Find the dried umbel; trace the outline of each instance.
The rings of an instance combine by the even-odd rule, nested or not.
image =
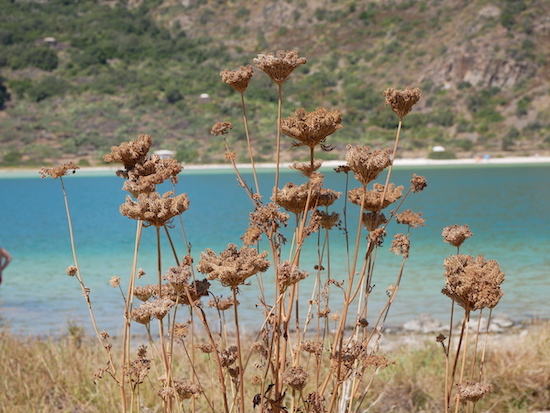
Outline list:
[[[138,136],[138,138],[129,142],[123,142],[120,146],[111,146],[111,153],[104,155],[103,159],[106,162],[122,163],[126,170],[132,170],[137,163],[142,163],[144,160],[149,150],[152,143],[152,139],[150,135],[142,134]]]
[[[342,123],[341,111],[337,110],[330,112],[325,108],[321,107],[312,112],[308,112],[301,108],[295,111],[295,115],[281,120],[281,131],[286,135],[296,140],[292,145],[296,147],[301,146],[307,146],[313,149],[319,145],[324,150],[331,150],[330,145],[325,145],[325,139],[336,131],[342,128],[341,121]]]
[[[275,188],[276,194],[271,198],[276,200],[277,204],[284,208],[286,210],[297,215],[301,214],[305,209],[308,201],[309,183],[305,183],[300,185],[297,185],[289,181],[281,190]],[[314,205],[310,198],[308,209],[312,209]]]
[[[211,134],[214,135],[218,136],[227,134],[233,127],[232,123],[228,122],[218,122],[212,127],[211,132]]]
[[[114,288],[118,287],[120,284],[121,277],[115,276],[113,276],[110,280],[110,286]]]
[[[144,226],[150,226],[161,227],[168,223],[168,221],[187,210],[189,206],[189,200],[186,194],[181,194],[173,197],[173,192],[169,191],[161,197],[157,192],[147,194],[145,193],[139,195],[137,201],[132,200],[128,195],[125,203],[121,205],[120,210],[121,214],[129,218],[144,221]]]
[[[183,399],[198,398],[203,391],[200,385],[196,383],[194,383],[190,380],[186,379],[173,379],[173,386],[177,393],[180,398]]]
[[[214,297],[214,299],[211,299],[208,304],[209,307],[213,307],[220,311],[225,311],[234,306],[235,305],[239,305],[239,301],[234,299],[235,298],[230,297],[223,299],[219,297]]]
[[[444,241],[456,247],[460,247],[465,240],[473,235],[468,226],[469,225],[461,225],[463,226],[455,225],[451,225],[453,226],[448,226],[444,228],[442,234]]]
[[[164,280],[169,282],[176,293],[182,292],[188,284],[188,282],[192,277],[192,270],[190,266],[186,265],[185,266],[169,267],[166,274],[162,278]]]
[[[238,70],[232,71],[225,68],[220,74],[223,82],[229,85],[236,91],[242,94],[245,92],[248,86],[249,82],[253,75],[253,69],[251,65],[241,66]]]
[[[416,175],[417,174],[413,174],[413,177],[410,182],[411,182],[411,191],[415,193],[421,192],[421,191],[427,187],[427,181],[425,177]]]
[[[289,385],[292,388],[296,390],[301,390],[305,387],[309,375],[305,369],[300,366],[292,367],[284,372],[282,376],[284,383]]]
[[[381,355],[364,353],[361,357],[361,361],[364,367],[372,366],[378,369],[384,369],[393,364],[395,364],[395,362],[389,360],[385,355]]]
[[[70,276],[75,276],[77,274],[78,270],[78,268],[76,266],[72,265],[66,269],[67,274]]]
[[[391,157],[392,153],[391,149],[387,148],[383,150],[374,150],[367,146],[354,146],[348,143],[347,147],[347,151],[345,160],[350,170],[354,172],[356,180],[365,185],[376,179],[383,170],[392,164],[392,160]]]
[[[308,406],[309,406],[309,410],[308,411],[312,413],[324,413],[328,412],[325,406],[325,397],[317,392],[315,392],[308,394],[305,401]]]
[[[421,92],[419,88],[406,87],[406,90],[399,90],[391,88],[386,89],[383,93],[386,98],[385,104],[391,106],[394,113],[396,113],[399,118],[402,119],[411,111],[413,106],[418,102],[421,96]]]
[[[471,381],[466,382],[457,384],[458,395],[461,402],[465,404],[468,402],[476,402],[480,400],[484,395],[492,392],[493,388],[491,384],[487,384]]]
[[[229,244],[226,250],[218,256],[210,249],[201,253],[201,259],[197,266],[197,270],[202,273],[208,274],[208,280],[218,279],[224,286],[235,288],[243,284],[251,276],[260,272],[264,272],[269,268],[270,262],[265,259],[269,253],[266,251],[259,253],[254,249],[245,246],[239,249],[233,244]]]
[[[365,227],[368,231],[373,231],[383,225],[387,222],[387,220],[384,214],[379,212],[369,212],[363,214],[362,222]]]
[[[495,260],[486,260],[484,256],[480,255],[475,259],[469,255],[457,255],[446,258],[444,263],[445,269],[446,284],[442,292],[464,308],[473,311],[487,307],[492,308],[496,306],[503,295],[501,288],[501,284],[504,280],[505,276],[498,264]]]
[[[394,239],[391,244],[390,251],[395,253],[396,255],[400,255],[404,258],[409,258],[410,242],[409,236],[401,233],[399,233],[394,235]]]
[[[229,348],[220,352],[220,360],[222,367],[226,367],[230,366],[237,361],[238,357],[238,353],[237,352],[238,350],[236,346],[230,346]]]
[[[321,227],[325,229],[330,229],[336,225],[339,224],[340,220],[340,216],[338,213],[334,212],[330,214],[326,212],[322,211],[318,211],[318,213],[321,219]]]
[[[44,167],[39,170],[39,174],[41,175],[41,178],[45,178],[46,176],[50,176],[54,179],[61,177],[65,175],[70,171],[74,174],[80,167],[72,162],[67,163],[59,165],[59,166],[51,168]]]
[[[279,264],[277,268],[277,276],[279,287],[280,292],[284,291],[288,287],[306,278],[310,274],[305,271],[299,269],[296,265],[292,265],[288,260],[285,260]]]
[[[259,54],[258,57],[253,59],[254,64],[261,70],[265,72],[276,84],[280,86],[288,79],[290,75],[298,66],[306,63],[308,61],[303,57],[298,57],[298,52],[294,50],[290,51],[279,50],[276,57],[273,53],[265,54]]]
[[[138,358],[130,363],[130,365],[126,367],[124,374],[133,385],[135,386],[142,383],[148,374],[151,364],[151,360],[146,358],[147,346],[140,346],[138,349]]]
[[[293,169],[300,171],[301,174],[309,178],[322,166],[322,160],[316,159],[311,162],[293,162],[288,168]]]
[[[123,190],[128,192],[137,198],[139,194],[155,192],[157,185],[161,184],[167,180],[177,183],[177,176],[183,169],[183,165],[173,158],[161,158],[157,155],[153,155],[149,158],[145,158],[141,163],[136,163],[132,170],[124,172],[119,171],[119,175],[127,179],[123,186]]]
[[[386,236],[386,232],[384,228],[380,227],[373,230],[373,231],[369,232],[368,238],[369,242],[375,245],[380,246],[383,244],[384,237]]]
[[[408,225],[408,226],[413,228],[417,228],[425,225],[425,219],[421,218],[422,214],[421,212],[415,213],[409,209],[397,214],[396,215],[396,222],[400,224]]]
[[[373,184],[373,190],[367,190],[363,187],[352,189],[348,192],[348,197],[349,201],[357,205],[362,205],[365,210],[373,212],[378,212],[398,200],[402,195],[403,186],[395,187],[394,183],[390,183],[384,195],[384,184]],[[381,201],[383,194],[384,196],[384,200],[382,203]]]

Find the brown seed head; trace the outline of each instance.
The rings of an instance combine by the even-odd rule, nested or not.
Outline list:
[[[137,198],[140,193],[150,193],[156,191],[156,186],[168,180],[177,183],[177,176],[183,169],[183,165],[173,158],[162,158],[154,154],[150,158],[146,158],[141,162],[135,164],[133,168],[125,173],[125,178],[127,179],[122,188]]]
[[[115,276],[113,276],[110,280],[110,286],[114,288],[118,287],[120,284],[121,277]]]
[[[212,127],[211,132],[211,134],[214,135],[218,136],[227,134],[233,127],[232,123],[228,122],[218,122]]]
[[[301,108],[295,111],[295,115],[281,120],[281,131],[286,135],[296,140],[292,145],[296,147],[301,146],[307,146],[313,149],[315,146],[320,145],[323,150],[331,150],[330,146],[324,144],[326,138],[337,130],[342,128],[341,123],[342,119],[341,112],[337,110],[330,112],[326,109],[321,107],[312,112],[308,112]]]
[[[470,381],[465,382],[457,384],[458,393],[461,403],[465,404],[468,402],[476,402],[480,400],[484,395],[492,392],[493,388],[491,384],[487,384]]]
[[[384,214],[379,212],[369,212],[363,214],[363,224],[368,231],[372,231],[385,224],[387,220]]]
[[[282,292],[289,286],[295,284],[305,278],[310,274],[305,271],[301,270],[295,265],[293,265],[287,260],[285,260],[279,264],[277,268],[277,277],[279,285],[279,291]]]
[[[202,273],[208,274],[208,280],[218,279],[224,286],[235,288],[240,285],[244,284],[249,277],[259,272],[264,272],[269,268],[270,262],[265,259],[268,255],[267,251],[259,253],[254,249],[245,246],[238,250],[234,244],[229,244],[226,250],[218,256],[210,249],[201,253],[201,259],[197,266],[197,270]]]
[[[223,82],[229,85],[236,91],[242,94],[246,91],[250,80],[253,75],[253,69],[251,65],[241,66],[238,70],[232,71],[225,69],[220,73]]]
[[[410,182],[411,182],[411,191],[415,193],[421,192],[421,191],[427,187],[427,181],[425,177],[416,175],[417,174],[413,174],[413,177]]]
[[[444,228],[442,234],[444,241],[456,247],[460,247],[465,240],[473,235],[468,226],[469,225],[461,225],[463,226],[455,225],[451,225],[453,226],[448,226]]]
[[[425,220],[421,218],[422,212],[415,213],[409,209],[397,214],[396,215],[396,222],[400,224],[408,225],[408,226],[413,228],[417,228],[425,225]]]
[[[314,159],[313,164],[310,162],[295,162],[289,166],[289,168],[294,169],[300,171],[301,174],[309,178],[316,171],[321,167],[323,161],[318,159]]]
[[[442,292],[464,308],[473,311],[487,307],[492,308],[496,306],[503,295],[501,285],[504,280],[505,276],[501,271],[497,261],[493,260],[487,260],[481,255],[474,259],[471,255],[457,255],[446,258],[444,263],[445,269],[446,284]]]
[[[340,216],[337,212],[333,212],[330,214],[326,212],[322,211],[318,211],[319,216],[320,214],[321,222],[321,227],[325,229],[330,229],[336,225],[340,222],[339,218]]]
[[[292,367],[284,372],[282,376],[284,383],[289,385],[292,388],[296,390],[302,390],[305,386],[309,375],[305,369],[300,366]]]
[[[190,380],[186,379],[173,379],[173,385],[175,390],[180,398],[183,399],[198,398],[203,391],[200,385],[196,383],[194,383]]]
[[[348,143],[347,148],[346,159],[347,165],[355,174],[355,178],[364,185],[366,185],[378,177],[379,174],[386,168],[392,164],[392,160],[391,157],[392,153],[391,149],[387,148],[383,150],[373,150],[367,146],[354,146]]]
[[[394,235],[394,239],[391,244],[390,251],[395,253],[397,255],[401,255],[405,258],[409,258],[410,242],[409,236],[401,233]]]
[[[273,53],[265,54],[259,54],[258,57],[253,59],[254,64],[261,70],[265,72],[277,85],[281,85],[288,79],[290,75],[298,66],[306,63],[308,61],[303,57],[298,58],[298,52],[294,50],[286,52],[283,50],[279,50],[276,57]]]
[[[70,276],[74,276],[76,275],[78,270],[76,266],[72,265],[66,269],[67,274]]]
[[[381,204],[381,199],[384,192],[384,185],[375,183],[373,186],[373,190],[367,190],[363,187],[355,188],[348,191],[348,199],[353,203],[357,205],[361,205],[361,201],[365,210],[373,212],[378,212],[398,200],[402,195],[403,186],[394,187],[396,186],[392,183],[389,184],[384,197],[384,202]]]
[[[393,112],[397,114],[400,119],[402,119],[411,111],[413,106],[418,102],[421,96],[421,92],[419,88],[406,87],[406,90],[399,90],[391,88],[386,89],[383,94],[386,98],[385,104],[391,106]]]
[[[44,167],[39,170],[39,174],[41,175],[41,178],[45,178],[46,176],[50,176],[54,179],[61,177],[65,175],[70,171],[74,174],[80,167],[72,162],[64,164],[62,164],[56,167],[50,168]]]
[[[120,210],[121,214],[129,218],[144,221],[144,226],[150,226],[161,227],[169,223],[171,219],[187,210],[189,206],[189,200],[186,194],[181,194],[173,197],[173,192],[169,191],[161,197],[157,192],[139,194],[136,202],[128,195],[125,203],[121,205]]]
[[[104,155],[103,159],[106,162],[122,163],[126,170],[131,170],[138,163],[143,162],[152,143],[152,139],[150,135],[144,134],[140,134],[138,138],[129,142],[124,142],[117,146],[111,146],[111,153]]]

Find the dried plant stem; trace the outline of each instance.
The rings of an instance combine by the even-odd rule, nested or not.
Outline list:
[[[233,287],[232,289],[234,305],[233,304],[234,314],[234,318],[236,331],[235,332],[236,336],[237,350],[238,361],[239,371],[239,396],[240,412],[245,413],[244,400],[244,367],[242,359],[242,347],[240,335],[239,319],[238,315],[237,304],[237,288]]]
[[[388,170],[385,183],[384,188],[381,199],[381,205],[383,205],[388,186],[392,172],[393,168],[393,164],[395,161],[395,157],[397,152],[402,126],[402,118],[400,118],[397,131],[392,154],[392,161],[388,168]]]
[[[236,163],[234,159],[232,157],[230,160],[233,168],[237,177],[237,180],[240,186],[244,189],[247,194],[253,205],[254,206],[256,206],[256,202],[250,189],[242,177],[242,176],[239,171]],[[229,146],[224,136],[224,141],[226,148],[226,149],[229,153],[230,149]]]
[[[446,364],[445,373],[445,412],[449,412],[449,405],[450,397],[449,393],[450,367],[450,350],[452,343],[453,326],[454,318],[454,313],[455,303],[453,299],[451,305],[451,310],[449,326],[448,344],[446,348],[444,346],[445,354],[445,366]]]
[[[274,202],[277,203],[277,193],[279,186],[280,164],[280,152],[281,130],[282,106],[282,85],[278,83],[278,98],[277,121],[277,126],[276,149],[276,170],[275,174],[274,195]]]
[[[481,381],[483,376],[484,370],[484,366],[486,351],[488,337],[489,333],[489,329],[492,316],[492,307],[489,312],[489,315],[486,328],[483,347],[480,361],[479,376],[478,381],[482,382]]]
[[[244,93],[241,93],[241,101],[243,113],[243,122],[245,130],[245,133],[247,141],[247,146],[250,160],[252,168],[255,185],[257,194],[260,194],[260,188],[257,175],[254,158],[252,150],[251,140],[249,130],[245,102],[244,97]]]

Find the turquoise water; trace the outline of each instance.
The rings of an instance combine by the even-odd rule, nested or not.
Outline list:
[[[534,317],[550,317],[550,273],[550,165],[501,165],[396,167],[392,182],[407,187],[413,173],[425,176],[429,185],[423,193],[410,195],[404,207],[423,212],[427,226],[412,231],[410,257],[396,302],[392,308],[388,323],[394,325],[403,323],[422,313],[430,313],[445,320],[450,301],[440,293],[444,283],[442,262],[457,250],[442,241],[441,232],[444,226],[467,223],[474,234],[461,248],[461,253],[497,260],[507,277],[503,285],[505,295],[495,310],[518,320]],[[0,323],[15,332],[26,334],[55,334],[65,332],[69,322],[81,324],[91,333],[87,308],[76,280],[67,276],[64,270],[73,263],[60,181],[40,178],[38,173],[0,173],[0,244],[10,251],[14,259],[4,274],[4,281],[0,288]],[[123,181],[111,172],[96,173],[80,171],[64,179],[68,194],[82,274],[88,286],[100,328],[115,334],[120,330],[122,299],[120,291],[109,286],[109,279],[115,274],[127,280],[132,260],[136,223],[120,215],[118,209],[126,195],[121,189]],[[197,263],[201,251],[211,247],[217,254],[231,242],[240,245],[240,237],[245,231],[251,205],[230,171],[183,171],[176,189],[189,194],[192,207],[182,215],[186,235],[192,246],[192,253]],[[390,226],[387,239],[377,258],[372,305],[373,311],[384,303],[386,287],[394,282],[401,259],[387,251],[393,234],[405,230],[402,226]],[[240,309],[245,329],[253,329],[261,314],[255,305],[258,301],[258,288],[254,280],[251,285],[242,288]],[[153,283],[155,279],[155,230],[146,228],[138,264],[148,273],[139,283]],[[344,279],[346,270],[345,244],[342,235],[335,234],[331,244],[332,278]],[[316,262],[315,236],[300,261],[303,269],[310,271]],[[326,169],[326,186],[344,191],[344,175]],[[260,170],[262,193],[267,194],[273,183],[272,170]],[[180,229],[176,227],[173,233],[180,257],[186,252]],[[280,182],[302,182],[295,172],[285,170]],[[348,208],[350,232],[355,233],[356,222],[354,205]],[[312,281],[309,277],[302,288],[304,301],[310,296],[306,292]],[[171,252],[165,247],[165,265],[173,265]],[[340,200],[333,210],[339,212],[343,204]],[[252,185],[251,175],[245,172],[248,183]],[[218,285],[213,281],[213,290],[219,294]],[[271,285],[267,272],[265,284]]]

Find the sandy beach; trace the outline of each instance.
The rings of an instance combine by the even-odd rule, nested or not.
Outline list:
[[[509,165],[532,164],[550,164],[550,156],[516,156],[514,157],[484,158],[468,158],[437,160],[422,158],[412,158],[396,159],[393,166],[437,166],[470,165]],[[232,169],[232,165],[227,164],[185,164],[184,170],[219,170]],[[40,168],[18,168],[15,167],[11,168],[0,168],[0,174],[25,173],[30,172],[37,173]],[[121,167],[117,165],[114,166],[81,167],[80,171],[86,172],[117,171]],[[323,167],[336,167],[345,164],[345,160],[331,160],[323,162]],[[267,169],[276,167],[276,163],[258,163],[254,165],[258,169]],[[252,169],[252,165],[248,163],[237,164],[238,169]],[[292,163],[281,163],[281,168],[288,168]]]

